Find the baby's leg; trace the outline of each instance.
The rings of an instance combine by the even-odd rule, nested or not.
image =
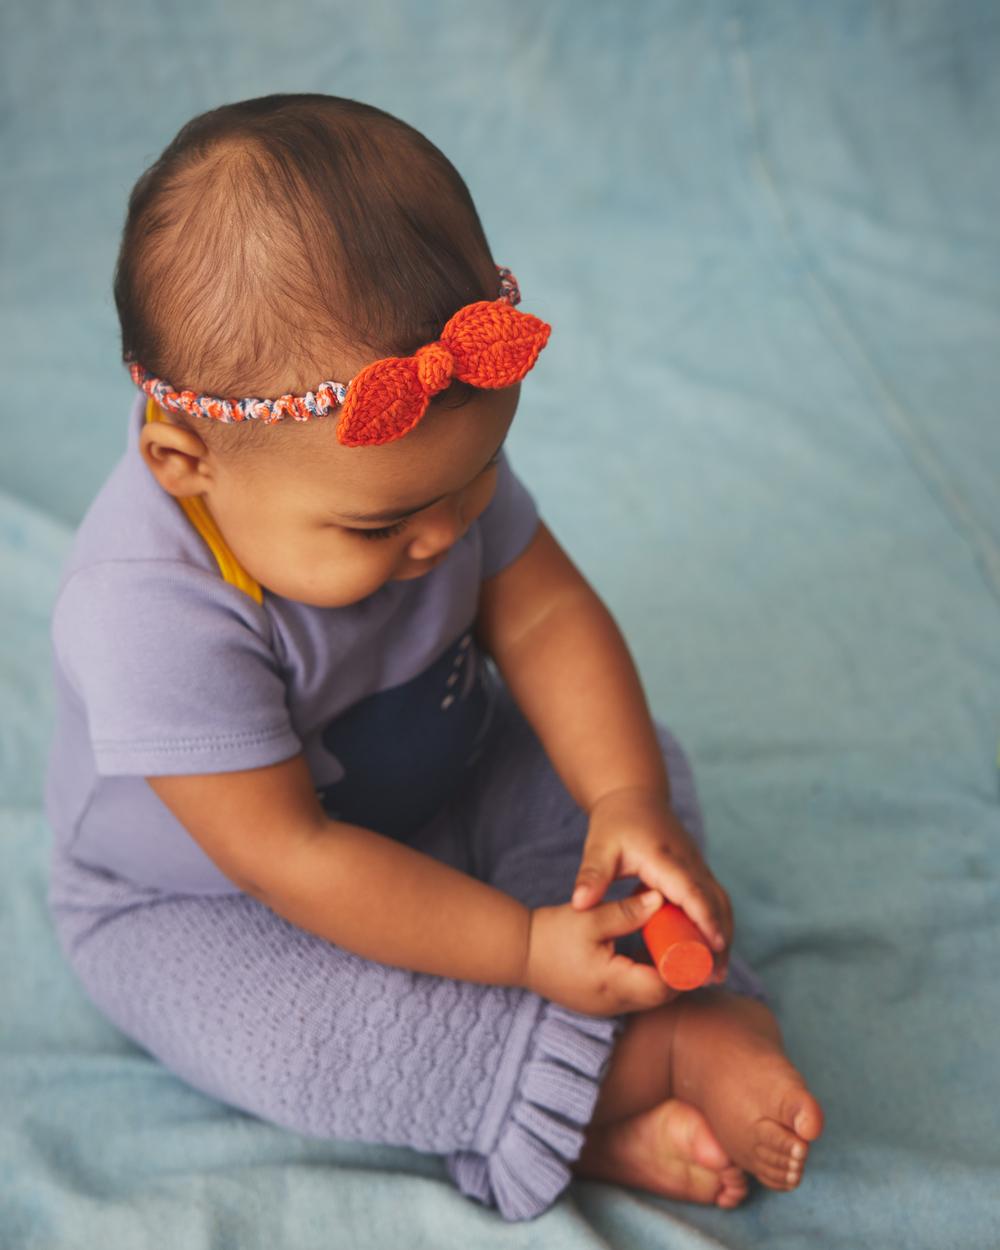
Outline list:
[[[514,1220],[541,1215],[571,1180],[570,1165],[579,1154],[617,1028],[616,1022],[579,1016],[526,991],[429,976],[370,962],[294,927],[248,896],[198,897],[156,895],[76,865],[53,907],[61,943],[85,990],[109,1019],[187,1083],[233,1106],[307,1136],[387,1144],[445,1156],[447,1171],[459,1190]]]

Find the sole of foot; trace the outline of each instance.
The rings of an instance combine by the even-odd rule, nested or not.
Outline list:
[[[746,1199],[749,1183],[745,1172],[733,1163],[699,1109],[678,1099],[670,1099],[651,1109],[591,1131],[575,1169],[578,1175],[637,1188],[672,1199],[733,1209]]]

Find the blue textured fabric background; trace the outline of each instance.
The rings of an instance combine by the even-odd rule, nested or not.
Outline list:
[[[1000,371],[1000,10],[987,0],[650,2],[371,0],[367,3],[36,0],[0,6],[1,275],[0,280],[0,1236],[3,1247],[351,1247],[853,1247],[988,1248],[1000,1244],[997,739],[1000,735],[1000,429],[996,400]],[[129,187],[187,118],[221,102],[277,91],[324,90],[384,106],[421,128],[461,169],[478,204],[495,256],[519,276],[526,309],[553,322],[552,343],[527,383],[510,451],[550,524],[626,629],[656,711],[686,743],[699,777],[718,872],[733,894],[742,946],[773,988],[790,1048],[825,1103],[829,1125],[799,1193],[758,1195],[737,1213],[717,1213],[580,1181],[536,1224],[510,1227],[454,1192],[438,1159],[382,1147],[300,1140],[195,1095],[114,1032],[86,1002],[56,950],[42,903],[48,843],[40,797],[49,721],[47,614],[69,533],[122,448],[132,386],[119,362],[110,280]]]

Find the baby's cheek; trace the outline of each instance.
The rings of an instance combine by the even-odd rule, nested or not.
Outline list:
[[[394,574],[401,557],[397,543],[391,541],[379,542],[356,539],[347,549],[342,548],[326,566],[326,575],[329,579],[331,592],[337,595],[342,604],[357,602],[373,593],[388,581]]]
[[[475,483],[467,494],[463,517],[466,523],[470,524],[484,512],[492,500],[495,493],[498,475],[495,467]]]
[[[379,589],[392,575],[398,556],[360,540],[352,540],[331,530],[322,531],[321,541],[313,543],[302,542],[294,554],[284,554],[271,568],[270,588],[282,596],[318,607],[342,607],[361,601]],[[388,542],[377,546],[391,548],[394,544]]]

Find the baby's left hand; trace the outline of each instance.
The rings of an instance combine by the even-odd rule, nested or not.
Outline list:
[[[620,877],[639,876],[644,887],[659,889],[668,900],[681,908],[701,931],[715,954],[714,983],[725,981],[733,930],[732,907],[727,893],[710,872],[698,847],[659,793],[631,787],[603,795],[590,811],[589,828],[572,900],[573,906],[582,911],[600,902],[610,884]]]

